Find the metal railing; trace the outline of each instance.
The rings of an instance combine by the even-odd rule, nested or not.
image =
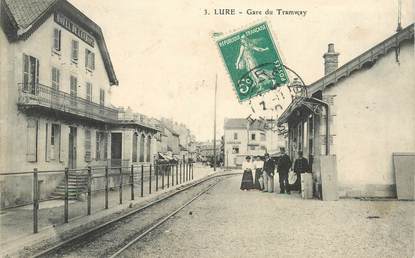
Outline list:
[[[107,107],[67,93],[38,83],[18,83],[18,89],[19,95],[18,104],[24,106],[37,106],[49,108],[79,116],[97,120],[113,122],[118,119],[118,110],[113,108]]]
[[[86,187],[76,194],[77,196],[81,195],[85,195],[86,201],[86,216],[92,215],[93,194],[101,192],[104,192],[104,196],[102,205],[103,209],[108,209],[111,198],[108,195],[118,189],[118,197],[111,199],[121,205],[125,199],[135,200],[136,195],[143,197],[152,193],[182,184],[194,178],[194,163],[182,161],[175,164],[158,164],[136,165],[113,167],[109,166],[101,167],[89,167],[81,169],[69,169],[49,171],[39,171],[36,167],[33,171],[27,172],[18,172],[4,173],[0,174],[1,177],[14,176],[31,176],[33,184],[31,196],[32,196],[33,214],[33,233],[38,233],[39,225],[40,182],[39,178],[48,174],[59,174],[63,176],[64,192],[63,198],[50,198],[47,200],[59,200],[63,199],[63,222],[68,224],[70,217],[70,184],[73,184],[70,177],[79,176],[83,176],[86,180]],[[128,198],[122,195],[129,192],[130,197]]]

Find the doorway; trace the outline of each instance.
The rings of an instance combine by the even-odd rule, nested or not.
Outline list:
[[[71,170],[72,169],[76,168],[76,160],[77,154],[76,156],[77,144],[77,128],[75,127],[70,127],[69,140],[69,151],[68,149],[69,156],[68,160],[69,162],[68,166]]]
[[[120,167],[122,163],[122,133],[111,133],[111,166],[114,167]]]

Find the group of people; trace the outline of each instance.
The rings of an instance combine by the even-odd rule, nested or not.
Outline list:
[[[288,175],[292,165],[291,159],[285,152],[285,147],[280,147],[280,155],[277,162],[272,159],[268,153],[265,153],[264,158],[257,156],[252,161],[250,156],[247,156],[245,160],[242,164],[243,175],[240,190],[246,190],[257,189],[266,192],[274,192],[274,174],[276,169],[279,176],[280,193],[285,193],[290,194],[291,192],[288,180]],[[302,150],[297,153],[299,157],[295,160],[293,169],[297,176],[297,180],[301,180],[301,174],[304,173],[310,172],[308,161],[302,154]]]

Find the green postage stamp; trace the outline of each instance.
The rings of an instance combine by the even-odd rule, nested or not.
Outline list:
[[[216,42],[218,46],[227,69],[240,101],[248,100],[258,95],[288,83],[288,77],[276,47],[268,26],[267,22],[263,22],[220,39]]]

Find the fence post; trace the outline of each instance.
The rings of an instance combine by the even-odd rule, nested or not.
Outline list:
[[[64,222],[67,223],[68,223],[69,217],[69,210],[68,212],[69,206],[69,195],[68,191],[69,181],[69,168],[65,168],[65,190],[64,207]]]
[[[37,168],[34,168],[33,175],[33,233],[38,233],[38,218],[39,200],[39,190],[38,177],[38,173]]]
[[[149,194],[151,194],[152,180],[152,164],[150,164],[149,169]]]
[[[92,171],[90,166],[88,166],[88,190],[87,195],[88,193],[87,200],[87,215],[91,215],[91,191],[92,175]]]
[[[166,167],[167,177],[167,188],[171,187],[170,186],[170,165],[169,163]]]
[[[158,172],[159,168],[156,163],[154,166],[155,173],[156,183],[156,193],[158,190]]]
[[[122,202],[123,200],[122,196],[123,192],[123,179],[122,166],[120,166],[120,177],[119,192],[119,204],[120,204],[124,203]]]
[[[164,189],[164,176],[165,172],[164,169],[164,165],[161,166],[162,170],[162,187],[161,185],[162,189],[163,191]]]
[[[194,172],[193,167],[194,169],[194,163],[191,163],[191,171],[192,181],[194,178]]]
[[[176,166],[176,185],[177,185],[179,181],[178,180],[178,164],[176,164],[175,168]]]
[[[144,165],[141,165],[141,197],[143,197],[144,193]]]
[[[105,209],[108,209],[108,197],[109,183],[108,166],[105,166]]]
[[[132,200],[136,199],[134,197],[134,165],[131,165],[131,200]]]

